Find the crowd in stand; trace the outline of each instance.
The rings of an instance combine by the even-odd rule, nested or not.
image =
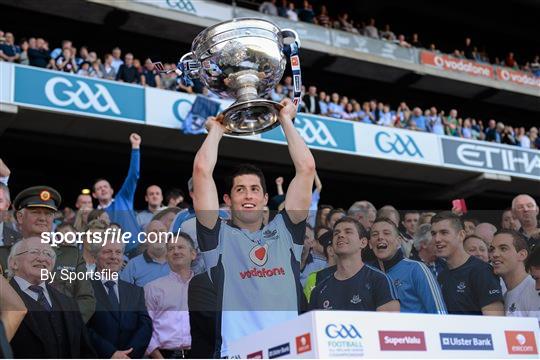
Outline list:
[[[307,90],[303,87],[303,95],[300,110],[307,113],[360,122],[434,133],[438,135],[446,135],[520,146],[526,148],[540,149],[540,140],[537,127],[515,127],[490,119],[486,123],[481,119],[460,116],[456,109],[451,109],[448,114],[434,106],[428,109],[417,107],[410,108],[405,102],[400,103],[397,108],[391,108],[390,104],[375,100],[365,101],[358,101],[349,97],[324,91],[317,92],[316,86],[309,86]],[[158,72],[150,58],[146,58],[143,63],[131,53],[127,53],[122,59],[122,49],[116,47],[101,59],[95,52],[83,45],[79,50],[68,40],[64,40],[60,47],[50,50],[48,42],[41,38],[22,39],[19,45],[15,45],[15,39],[12,33],[0,31],[0,59],[89,77],[120,81],[170,90],[205,95],[214,98],[218,98],[196,79],[191,86],[184,83],[176,73],[166,71],[177,68],[174,63],[164,63],[164,72]],[[272,100],[279,101],[293,94],[292,78],[288,76],[268,95]]]
[[[450,211],[399,211],[390,204],[378,208],[368,200],[354,201],[348,210],[322,204],[323,184],[316,174],[313,159],[289,120],[282,120],[297,174],[286,189],[284,178],[275,179],[276,195],[269,199],[263,174],[254,165],[239,166],[226,181],[228,191],[220,206],[212,176],[218,142],[222,135],[213,119],[209,125],[209,134],[195,159],[193,177],[187,185],[193,203],[178,189],[170,189],[164,197],[159,185],[150,185],[145,192],[146,209],[135,212],[134,201],[141,169],[141,136],[130,135],[131,157],[128,173],[118,192],[102,177],[78,195],[74,210],[62,205],[62,194],[49,186],[35,186],[21,191],[12,199],[8,186],[11,170],[0,158],[0,264],[8,281],[0,275],[0,316],[15,358],[79,358],[84,357],[113,358],[202,358],[226,356],[226,341],[260,329],[258,310],[270,310],[274,324],[287,309],[281,304],[298,304],[298,311],[321,309],[427,313],[540,317],[540,236],[538,203],[528,194],[517,195],[494,223],[480,223],[457,206]],[[53,232],[66,235],[53,246],[43,239],[54,239]],[[287,111],[294,116],[293,103],[286,99]],[[112,240],[129,235],[127,245]],[[303,286],[304,294],[294,291],[295,283]],[[264,307],[269,297],[271,309]],[[75,274],[69,280],[62,274]],[[81,243],[71,241],[78,235]],[[230,309],[243,311],[219,312]]]
[[[377,28],[375,19],[371,18],[366,21],[360,21],[351,18],[348,12],[344,11],[335,16],[330,16],[327,6],[322,4],[316,11],[311,3],[307,0],[300,1],[280,0],[263,1],[259,7],[259,11],[268,15],[283,17],[293,21],[301,21],[361,35],[375,39],[386,40],[406,48],[414,47],[428,49],[435,52],[440,52],[435,43],[427,44],[422,43],[418,33],[413,33],[410,37],[403,34],[396,35],[391,29],[390,25],[386,24],[382,29]],[[463,49],[456,49],[451,53],[454,57],[472,60],[481,63],[489,63],[500,66],[505,66],[517,70],[521,70],[529,72],[536,76],[540,77],[540,55],[536,55],[532,60],[519,64],[513,52],[508,52],[504,58],[495,57],[490,59],[485,48],[480,48],[473,43],[471,38],[467,37],[464,41]],[[297,7],[300,2],[301,6]]]

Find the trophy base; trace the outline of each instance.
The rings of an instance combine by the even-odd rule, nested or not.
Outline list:
[[[226,134],[237,136],[245,136],[258,134],[270,130],[279,125],[278,117],[280,110],[284,107],[281,104],[270,100],[260,99],[256,99],[235,103],[223,112],[223,124],[226,130]]]

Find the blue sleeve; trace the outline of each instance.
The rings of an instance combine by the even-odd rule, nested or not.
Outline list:
[[[447,314],[446,308],[440,288],[429,269],[422,263],[419,262],[415,264],[412,274],[412,279],[416,292],[422,303],[426,312],[436,314]]]
[[[288,214],[286,210],[282,210],[279,214],[281,214],[286,228],[290,233],[294,244],[303,246],[306,227],[306,219],[296,224],[293,223]]]
[[[133,206],[134,198],[138,180],[140,175],[140,149],[132,149],[131,156],[130,164],[127,176],[116,197],[121,198],[125,201],[132,205],[130,210],[133,210]]]
[[[129,283],[134,284],[135,284],[135,275],[134,277],[135,271],[134,260],[135,258],[131,259],[133,260],[130,260],[122,271],[120,275],[120,279]]]

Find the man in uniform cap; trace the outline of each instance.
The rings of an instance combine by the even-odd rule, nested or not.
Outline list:
[[[43,232],[52,232],[54,216],[60,206],[62,198],[58,191],[53,188],[46,186],[35,186],[26,189],[20,192],[15,199],[13,203],[16,213],[16,218],[21,232],[22,238],[41,237]],[[78,247],[65,243],[55,247],[56,259],[53,270],[57,273],[52,284],[55,288],[64,294],[73,298],[77,301],[84,321],[87,322],[95,311],[95,299],[91,283],[87,280],[75,280],[71,282],[62,279],[59,273],[63,269],[68,269],[68,271],[85,272],[86,268]],[[10,245],[5,255],[1,253],[0,263],[5,264],[11,247]]]

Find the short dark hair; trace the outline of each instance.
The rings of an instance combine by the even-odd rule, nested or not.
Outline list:
[[[335,222],[333,230],[332,228],[332,234],[333,236],[333,232],[338,224],[345,223],[350,223],[356,226],[357,231],[360,239],[365,238],[369,239],[369,234],[368,232],[360,222],[354,218],[347,216],[346,216]]]
[[[181,189],[177,188],[171,188],[166,191],[164,198],[164,204],[168,204],[170,200],[174,198],[179,198],[177,197],[181,196],[185,198],[184,192]]]
[[[157,213],[152,217],[151,221],[161,221],[164,217],[170,213],[178,214],[181,210],[180,208],[176,207],[169,207],[162,210]]]
[[[420,212],[416,210],[406,210],[404,213],[403,217],[404,219],[406,215],[411,214],[416,214],[420,215]]]
[[[393,229],[398,237],[401,236],[399,229],[396,225],[390,218],[382,217],[377,217],[373,223],[372,228],[373,230],[373,226],[377,223],[386,223],[392,226]]]
[[[345,210],[341,208],[333,208],[335,209],[331,209],[331,211],[327,214],[326,219],[326,221],[327,225],[333,215],[337,213],[342,213],[346,216],[347,214]]]
[[[526,250],[528,255],[529,253],[530,255],[530,250],[526,240],[524,236],[520,233],[514,230],[508,229],[504,229],[497,231],[494,235],[494,236],[501,235],[505,234],[511,236],[512,238],[513,245],[516,250],[516,252],[518,252],[522,250]]]
[[[97,183],[98,182],[103,181],[107,181],[108,183],[108,180],[104,178],[98,178],[94,180],[92,184],[93,184],[92,187],[92,192],[95,192],[95,187]]]
[[[476,219],[471,217],[464,217],[462,220],[463,225],[466,222],[470,222],[474,224],[476,227],[479,223],[480,222]]]
[[[181,237],[185,239],[188,243],[192,249],[193,250],[195,250],[196,249],[194,240],[192,238],[188,233],[184,232],[179,232],[177,235],[176,239],[178,239],[178,237]]]
[[[234,179],[239,176],[246,175],[254,175],[258,177],[260,181],[262,189],[265,194],[267,193],[265,178],[263,172],[257,167],[251,164],[240,164],[234,168],[231,172],[225,179],[226,193],[230,195],[234,183]]]
[[[540,267],[540,246],[536,246],[532,252],[529,255],[526,262],[526,267],[529,272],[531,267]]]
[[[464,226],[462,221],[460,217],[452,212],[450,211],[445,211],[443,212],[437,213],[436,215],[432,217],[431,222],[432,225],[439,222],[446,220],[450,220],[449,221],[451,225],[455,230],[459,231],[464,230]]]
[[[107,212],[103,209],[92,209],[88,215],[87,219],[87,223],[89,223],[95,220],[99,219],[100,216]]]
[[[463,241],[463,247],[465,247],[466,242],[469,240],[474,238],[475,239],[481,240],[486,246],[487,248],[488,246],[486,240],[485,240],[480,236],[473,234],[465,237]]]

